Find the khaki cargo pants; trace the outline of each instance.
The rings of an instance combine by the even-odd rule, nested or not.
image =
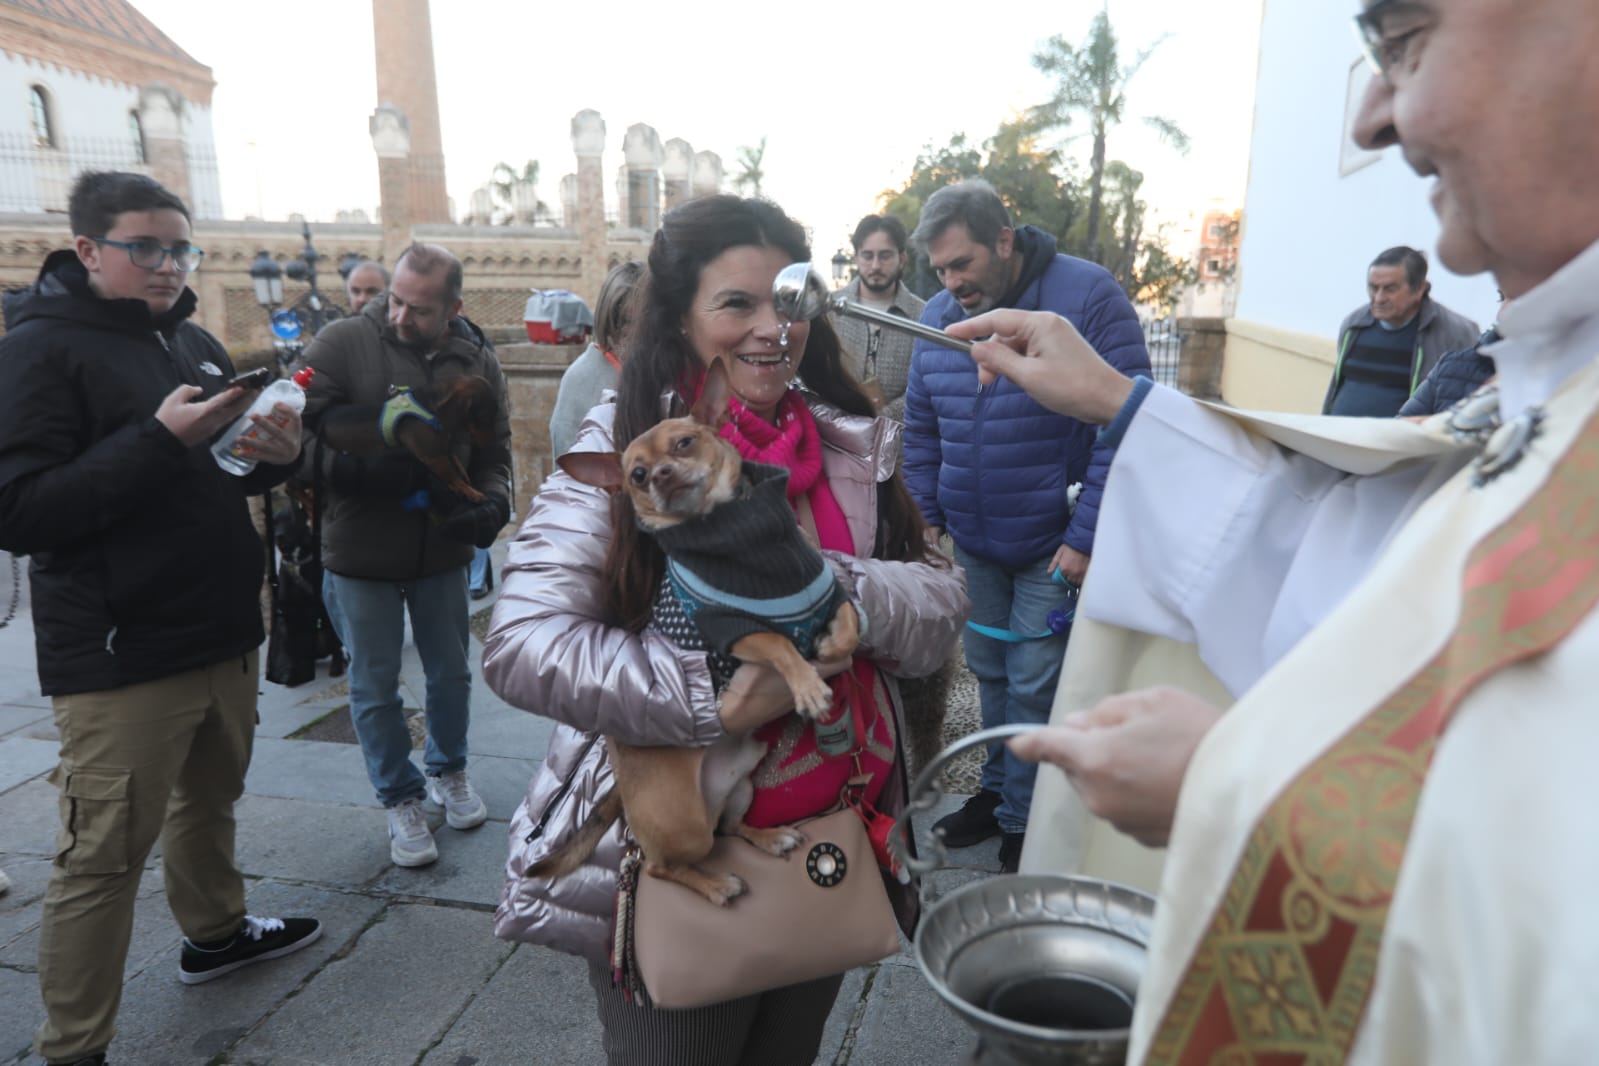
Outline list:
[[[131,934],[135,899],[146,858],[159,836],[168,904],[182,932],[193,940],[213,940],[232,935],[245,915],[242,877],[234,859],[234,803],[241,795],[253,745],[258,687],[257,652],[212,666],[112,690],[54,697],[53,710],[60,737],[60,760],[50,779],[58,786],[61,821],[51,879],[44,899],[39,950],[40,985],[47,1016],[36,1037],[36,1051],[50,1061],[71,1061],[105,1050],[113,1037]]]

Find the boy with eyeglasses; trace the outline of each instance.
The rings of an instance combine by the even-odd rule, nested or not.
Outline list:
[[[50,697],[60,740],[60,760],[50,779],[60,790],[61,829],[40,923],[39,978],[46,1014],[35,1048],[50,1063],[102,1064],[112,1037],[143,863],[160,837],[168,903],[183,933],[179,980],[196,984],[308,945],[322,933],[314,918],[264,919],[246,915],[243,881],[234,857],[234,803],[242,793],[256,723],[257,650],[264,638],[259,599],[265,559],[245,499],[288,477],[299,454],[300,426],[292,413],[281,428],[262,418],[254,471],[241,479],[219,469],[207,443],[247,408],[255,394],[229,385],[235,370],[218,341],[189,320],[197,303],[185,277],[201,263],[184,202],[150,178],[133,173],[89,172],[77,179],[69,203],[74,248],[47,256],[35,285],[4,294],[6,333],[0,340],[0,547],[29,557],[40,689]]]

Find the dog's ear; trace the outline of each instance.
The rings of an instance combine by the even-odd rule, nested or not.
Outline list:
[[[700,393],[691,412],[692,419],[715,430],[726,422],[728,417],[728,402],[731,394],[728,369],[723,359],[719,356],[711,364],[706,372]]]
[[[580,482],[614,493],[622,487],[621,454],[612,452],[570,452],[559,457],[556,462],[564,472]]]
[[[476,408],[481,398],[488,398],[492,403],[492,393],[485,379],[476,375],[465,375],[434,385],[421,387],[427,390],[428,398],[432,399],[434,413],[440,417],[454,419],[459,411],[459,422],[466,423],[476,412]]]

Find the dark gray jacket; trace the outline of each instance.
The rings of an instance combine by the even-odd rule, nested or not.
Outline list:
[[[1474,347],[1481,331],[1476,323],[1432,299],[1429,295],[1423,299],[1418,312],[1420,319],[1416,350],[1413,357],[1410,390],[1412,395],[1446,352]],[[1322,414],[1329,413],[1341,381],[1345,359],[1352,347],[1357,331],[1377,324],[1369,303],[1350,313],[1340,325],[1336,364],[1324,401]]]
[[[915,337],[908,333],[885,329],[857,318],[835,314],[831,319],[845,351],[845,363],[860,382],[876,377],[882,392],[883,402],[882,414],[901,422],[904,417],[904,398]],[[897,286],[895,298],[889,310],[914,322],[919,321],[927,303],[906,287],[902,280]],[[861,281],[858,275],[840,292],[853,302],[860,299]],[[880,333],[875,362],[867,358],[873,331]]]
[[[431,576],[468,564],[474,547],[440,535],[432,515],[426,510],[407,510],[402,504],[403,494],[388,496],[343,492],[331,483],[332,451],[315,440],[325,413],[340,405],[380,406],[388,398],[390,386],[413,387],[461,376],[480,375],[490,383],[498,400],[493,446],[478,449],[463,441],[458,454],[475,488],[511,501],[510,432],[506,385],[496,355],[483,334],[462,317],[452,321],[439,350],[425,355],[394,342],[387,329],[387,301],[384,295],[369,302],[359,315],[335,322],[320,332],[305,352],[304,364],[315,368],[304,414],[308,463],[321,459],[322,557],[325,568],[341,576],[394,581]]]

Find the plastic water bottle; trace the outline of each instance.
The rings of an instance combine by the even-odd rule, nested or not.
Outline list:
[[[303,411],[305,404],[305,390],[314,376],[314,369],[307,367],[297,372],[291,379],[274,381],[262,391],[247,411],[227,429],[212,447],[213,456],[220,467],[231,474],[242,476],[253,470],[257,462],[242,455],[243,446],[260,435],[260,429],[251,417],[261,414],[280,427],[287,423],[285,416],[274,411],[275,405],[282,404],[297,412]]]

